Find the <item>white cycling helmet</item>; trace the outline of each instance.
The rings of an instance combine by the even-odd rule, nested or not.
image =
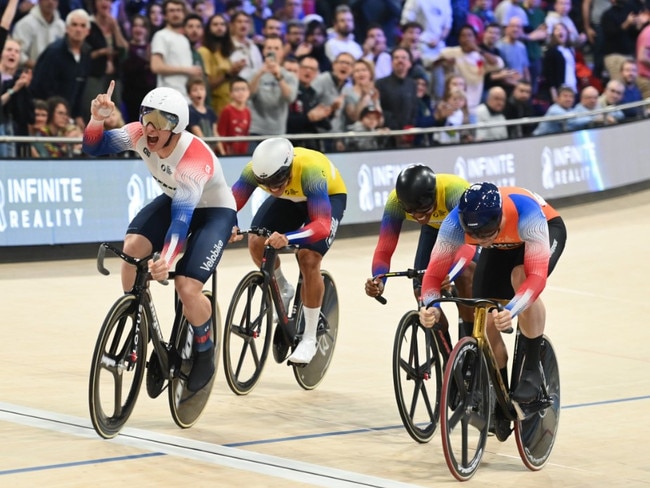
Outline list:
[[[252,156],[252,169],[258,183],[268,187],[275,187],[279,186],[287,180],[290,174],[294,155],[294,148],[292,144],[288,139],[280,137],[274,137],[262,141],[255,149]]]
[[[145,126],[150,122],[157,130],[169,130],[177,134],[182,132],[187,126],[189,122],[189,112],[188,103],[184,96],[178,91],[174,89],[166,87],[160,87],[152,90],[143,98],[140,109],[140,122]]]

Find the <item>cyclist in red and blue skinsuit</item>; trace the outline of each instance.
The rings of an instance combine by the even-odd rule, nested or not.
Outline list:
[[[161,251],[161,259],[148,262],[152,277],[158,280],[165,279],[175,258],[183,251],[183,255],[176,265],[175,285],[183,306],[183,313],[193,327],[194,347],[193,365],[188,379],[187,388],[196,392],[209,382],[214,373],[214,344],[210,335],[212,311],[210,300],[202,294],[203,285],[215,270],[236,222],[235,202],[218,160],[211,149],[199,138],[184,130],[189,120],[188,104],[183,95],[170,88],[155,88],[142,100],[140,122],[130,123],[119,129],[104,131],[104,121],[115,107],[110,98],[115,83],[111,82],[108,92],[97,96],[91,106],[91,118],[84,132],[83,148],[86,153],[92,155],[112,154],[130,150],[137,152],[142,158],[163,192],[139,212],[129,225],[124,242],[124,252],[135,257],[146,257],[154,251]],[[126,293],[132,289],[135,273],[134,268],[124,262],[122,269],[122,284]]]
[[[511,397],[516,402],[527,403],[536,399],[542,381],[539,365],[539,354],[545,323],[545,308],[539,296],[565,247],[566,229],[559,213],[539,196],[523,188],[511,187],[498,188],[490,183],[473,184],[463,195],[458,205],[444,221],[423,280],[423,307],[420,313],[421,324],[431,327],[440,315],[440,308],[425,306],[440,295],[440,287],[454,258],[455,250],[467,243],[481,246],[481,252],[474,275],[473,297],[509,300],[502,312],[493,311],[488,322],[487,334],[503,378],[507,380],[507,349],[499,332],[511,328],[512,318],[517,317],[521,332],[520,346],[524,352],[523,370]],[[497,425],[497,437],[502,441],[510,434],[510,423],[501,416],[501,435]],[[494,412],[500,415],[500,408]]]

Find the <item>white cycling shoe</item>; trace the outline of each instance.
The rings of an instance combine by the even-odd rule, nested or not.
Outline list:
[[[316,353],[317,349],[317,343],[316,339],[306,338],[301,341],[288,359],[289,363],[302,364],[308,364],[312,360]]]

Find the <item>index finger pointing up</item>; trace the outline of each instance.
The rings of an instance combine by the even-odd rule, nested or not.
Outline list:
[[[106,94],[109,100],[111,99],[113,91],[114,91],[115,83],[114,79],[113,81],[112,79],[107,90]]]

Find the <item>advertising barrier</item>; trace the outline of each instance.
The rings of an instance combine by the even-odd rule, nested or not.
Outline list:
[[[417,162],[427,164],[439,173],[454,173],[471,181],[490,181],[498,185],[513,185],[525,187],[548,199],[577,196],[650,180],[650,168],[644,138],[650,131],[650,119],[623,125],[531,138],[473,144],[375,152],[333,153],[328,155],[341,172],[348,188],[348,204],[342,225],[376,222],[380,221],[384,203],[400,171],[408,165]],[[145,204],[161,192],[140,159],[91,159],[87,160],[0,160],[0,246],[21,246],[81,243],[122,240],[129,221]],[[227,157],[221,159],[227,181],[234,184],[249,157]],[[254,210],[267,195],[258,189],[239,215],[240,228],[248,227]]]

